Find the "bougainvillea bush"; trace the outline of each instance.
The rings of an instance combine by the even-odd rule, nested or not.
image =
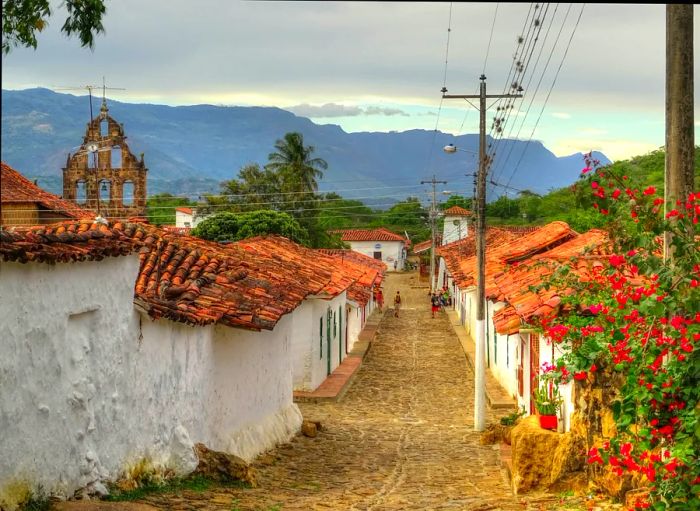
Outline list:
[[[611,238],[611,255],[591,257],[587,272],[573,271],[564,265],[544,286],[558,285],[570,290],[557,317],[542,320],[542,328],[547,336],[561,345],[566,354],[558,361],[555,372],[560,382],[576,380],[581,384],[594,382],[603,374],[616,385],[612,407],[615,424],[613,437],[589,448],[588,464],[605,466],[616,475],[631,474],[649,488],[649,497],[637,500],[636,508],[665,509],[700,509],[700,296],[700,246],[696,234],[700,228],[700,193],[691,194],[665,211],[662,192],[653,187],[638,188],[625,176],[612,174],[588,159],[578,186],[587,186],[595,200],[593,207],[608,219],[607,227]],[[664,259],[663,241],[665,232],[671,233],[671,258]]]

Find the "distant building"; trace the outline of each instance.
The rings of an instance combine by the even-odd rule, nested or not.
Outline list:
[[[468,237],[469,233],[469,220],[471,216],[471,212],[459,206],[453,206],[443,211],[444,221],[442,239],[441,245],[445,245],[452,242]]]
[[[2,162],[0,181],[0,226],[5,227],[38,225],[54,223],[66,220],[88,218],[92,219],[95,215],[88,211],[82,209],[71,202],[43,190],[10,166]]]
[[[184,207],[176,207],[176,219],[175,228],[193,228],[197,226],[205,217],[197,214],[196,208]]]
[[[123,126],[109,115],[106,103],[103,99],[100,114],[88,123],[83,143],[76,153],[68,155],[66,165],[63,169],[63,197],[110,220],[115,220],[146,216],[147,172],[142,153],[139,160],[131,153],[127,144]]]
[[[332,234],[338,235],[342,241],[349,244],[351,249],[355,251],[381,261],[385,263],[389,269],[403,270],[406,260],[407,248],[410,242],[407,238],[383,228],[378,228],[374,229],[353,229],[332,231]]]

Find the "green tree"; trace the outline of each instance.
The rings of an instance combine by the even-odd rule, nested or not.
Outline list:
[[[189,206],[194,204],[189,199],[172,195],[168,193],[161,193],[148,197],[147,202],[147,218],[150,223],[156,225],[171,225],[175,224],[176,218],[175,208],[183,206]]]
[[[276,151],[269,154],[266,168],[279,173],[287,191],[293,191],[302,193],[315,192],[319,189],[317,180],[323,177],[323,171],[328,168],[327,162],[320,158],[312,158],[315,149],[313,145],[305,146],[302,134],[297,132],[288,132],[282,140],[277,140],[275,144]]]
[[[428,220],[428,210],[422,206],[417,197],[408,197],[407,199],[394,205],[371,223],[372,227],[384,227],[395,232],[402,233],[407,232],[412,239],[422,239],[429,238],[430,234],[430,230]]]
[[[192,232],[194,236],[213,241],[235,241],[260,235],[273,234],[278,234],[298,243],[305,245],[309,244],[308,234],[293,217],[286,213],[270,210],[260,210],[241,213],[225,212],[216,214],[200,222]]]
[[[318,223],[321,229],[326,230],[356,228],[360,228],[368,225],[372,217],[378,214],[359,200],[345,199],[335,193],[327,193],[319,203],[319,210]]]
[[[37,33],[43,30],[48,24],[48,19],[52,14],[50,0],[2,0],[2,51],[6,56],[14,46],[37,48]],[[77,34],[83,47],[93,47],[95,35],[104,32],[102,21],[106,9],[104,0],[65,0],[63,4],[68,12],[68,16],[60,30],[68,36]]]
[[[504,219],[517,218],[519,215],[519,208],[518,201],[511,199],[506,196],[501,196],[496,200],[486,205],[486,212],[487,216],[492,216]]]

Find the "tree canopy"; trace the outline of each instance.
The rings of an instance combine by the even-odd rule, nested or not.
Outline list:
[[[178,197],[168,193],[161,193],[148,197],[147,202],[147,217],[149,222],[155,225],[170,225],[175,224],[176,218],[175,210],[177,207],[193,205],[189,199],[182,197]]]
[[[278,234],[298,243],[305,245],[309,244],[308,234],[292,216],[286,213],[272,210],[259,210],[241,213],[225,212],[216,214],[202,221],[193,229],[192,234],[204,239],[214,241],[236,241],[255,236],[271,234]]]
[[[37,32],[41,32],[47,25],[52,12],[49,0],[2,0],[2,51],[6,56],[13,47],[30,47],[36,49],[37,45]],[[69,13],[60,31],[69,36],[77,34],[83,47],[87,46],[91,48],[94,46],[94,39],[97,34],[105,31],[102,22],[106,9],[104,0],[65,0],[63,4]]]

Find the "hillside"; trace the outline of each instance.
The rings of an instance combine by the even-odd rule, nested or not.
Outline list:
[[[135,154],[144,153],[149,172],[149,193],[166,192],[196,195],[201,192],[217,191],[220,180],[234,178],[242,165],[253,162],[265,163],[275,141],[289,131],[301,131],[307,143],[315,146],[317,155],[329,162],[329,169],[320,184],[321,191],[335,190],[347,197],[358,197],[368,192],[352,189],[412,185],[434,174],[448,181],[457,179],[474,170],[473,157],[464,153],[446,154],[440,149],[449,142],[471,151],[477,150],[479,136],[472,134],[459,136],[427,130],[347,133],[335,125],[318,125],[307,119],[278,108],[262,107],[230,107],[203,105],[173,107],[149,104],[132,104],[108,100],[110,114],[124,124],[131,148]],[[88,97],[57,93],[46,89],[28,89],[19,91],[2,90],[2,159],[31,178],[39,178],[39,184],[50,191],[61,193],[61,169],[67,154],[81,143],[85,126],[89,119]],[[576,180],[583,161],[578,154],[558,158],[540,143],[509,140],[503,142],[492,168],[503,169],[507,177],[521,161],[511,185],[516,188],[526,188],[541,193],[568,185]],[[399,199],[415,191],[402,192],[397,189],[395,198]],[[99,107],[99,99],[93,99],[95,112]],[[603,163],[608,161],[604,155],[598,154]],[[433,140],[432,161],[428,168]]]

